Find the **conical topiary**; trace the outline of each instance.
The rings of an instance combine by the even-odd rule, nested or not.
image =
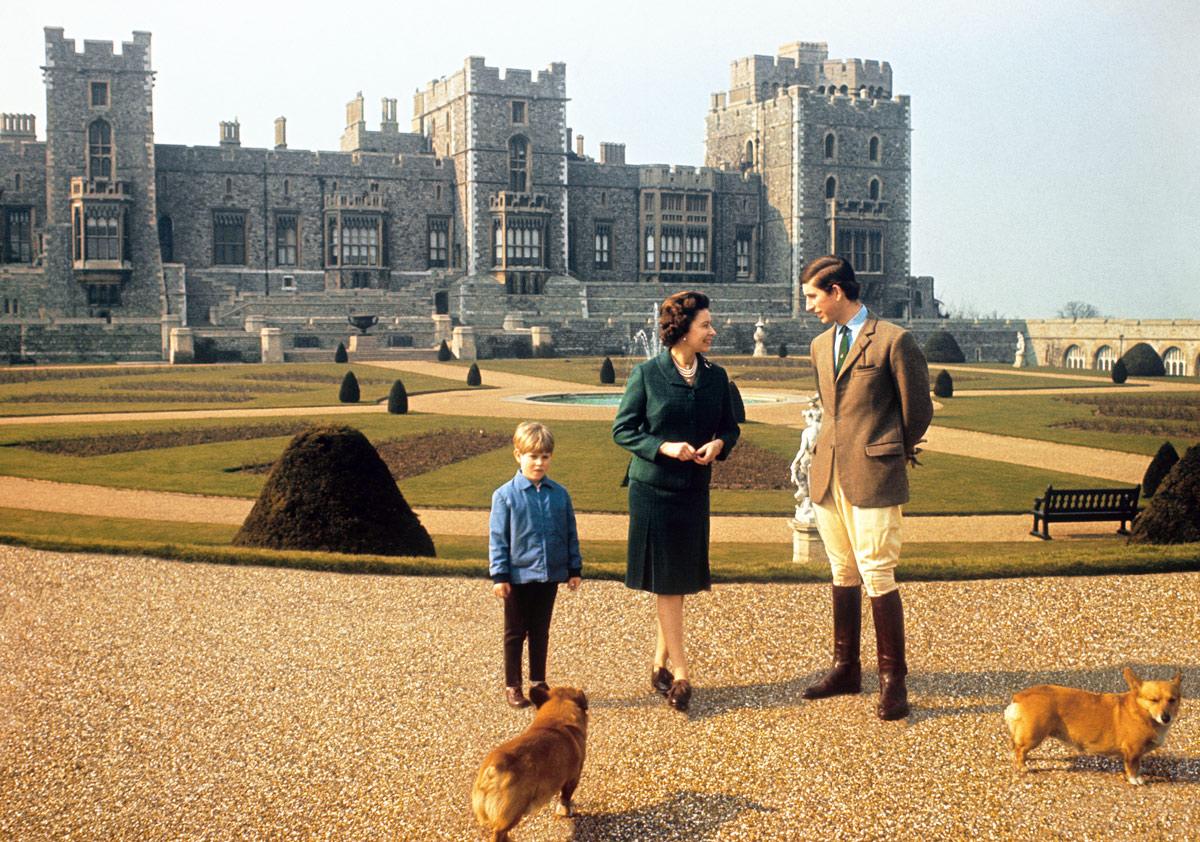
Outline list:
[[[466,384],[469,386],[481,386],[481,375],[477,363],[472,363],[468,371],[466,379]]]
[[[933,391],[935,396],[943,398],[949,398],[953,396],[953,381],[949,372],[944,369],[936,375]]]
[[[445,362],[451,360],[453,356],[445,340],[442,340],[437,352],[437,360],[440,362]]]
[[[382,458],[361,431],[345,426],[312,427],[294,437],[275,464],[256,503],[232,542],[236,545],[363,554],[430,556],[436,555],[432,539],[404,499]]]
[[[734,381],[729,380],[729,390],[733,413],[736,422],[742,424],[746,422],[746,415],[744,402],[739,389]]]
[[[334,359],[335,363],[348,363],[348,354],[346,349],[344,343],[339,342],[336,350]]]
[[[1118,359],[1114,365],[1111,372],[1112,381],[1117,384],[1121,384],[1125,383],[1128,377],[1128,370],[1126,364],[1122,359]]]
[[[345,403],[357,403],[360,399],[360,389],[357,379],[352,371],[348,371],[345,375],[341,384],[339,392],[339,401]]]
[[[781,343],[778,350],[778,354],[779,358],[788,358],[788,347],[786,343]]]
[[[1179,459],[1178,453],[1169,441],[1163,443],[1147,468],[1142,481],[1142,494],[1148,497],[1153,496],[1157,491],[1162,481]]]
[[[965,356],[959,345],[951,333],[944,330],[936,330],[929,336],[924,348],[925,356],[929,362],[946,363],[965,363]]]
[[[1129,376],[1165,376],[1166,372],[1162,359],[1154,349],[1149,344],[1142,342],[1133,346],[1120,358],[1125,364]]]
[[[1189,447],[1181,459],[1171,468],[1147,506],[1134,521],[1129,539],[1131,543],[1170,544],[1200,542],[1200,445]]]
[[[391,414],[406,414],[408,410],[408,397],[403,382],[397,379],[392,386],[388,396],[387,407],[387,411]]]
[[[615,372],[613,364],[610,357],[606,356],[604,359],[600,368],[599,377],[601,384],[615,384]]]

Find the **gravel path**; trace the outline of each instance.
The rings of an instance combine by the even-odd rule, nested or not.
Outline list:
[[[47,553],[0,546],[0,839],[477,839],[467,792],[485,751],[525,726],[531,715],[504,708],[500,694],[500,613],[482,580],[356,576]],[[689,634],[699,690],[688,718],[672,712],[647,687],[652,631],[649,599],[613,583],[592,582],[560,599],[551,641],[551,679],[584,687],[593,703],[589,755],[572,822],[543,811],[520,826],[518,840],[646,840],[1195,838],[1200,822],[1200,719],[1189,700],[1165,745],[1145,763],[1150,786],[1125,785],[1113,759],[1076,758],[1058,743],[1034,753],[1034,774],[1012,778],[1000,712],[1014,690],[1048,680],[1099,690],[1119,690],[1124,664],[1157,678],[1183,667],[1185,695],[1200,685],[1195,619],[1200,611],[1200,574],[906,584],[913,717],[903,724],[875,720],[872,695],[804,703],[798,692],[825,665],[829,631],[827,587],[729,584],[689,601]],[[868,618],[863,656],[874,657]]]

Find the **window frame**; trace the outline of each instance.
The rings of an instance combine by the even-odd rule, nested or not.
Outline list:
[[[247,266],[247,214],[244,210],[229,210],[214,210],[212,216],[212,262],[214,266]],[[240,229],[240,237],[236,239],[226,233]],[[223,237],[219,236],[219,232],[227,235]],[[235,217],[240,221],[232,222]]]
[[[300,216],[298,212],[284,211],[275,212],[275,223],[274,227],[275,235],[275,266],[291,268],[300,266]],[[281,230],[286,234],[290,232],[292,242],[288,242],[286,238],[281,245],[280,238]],[[286,224],[290,219],[291,225],[290,230]],[[281,254],[285,259],[281,261]],[[290,261],[286,259],[290,257]]]
[[[35,258],[33,227],[34,214],[32,206],[24,205],[5,205],[0,212],[0,264],[13,265],[33,265]],[[24,219],[17,219],[16,231],[17,235],[24,231],[25,239],[23,243],[17,243],[17,256],[13,258],[14,232],[14,218],[23,215]]]
[[[612,242],[613,222],[609,220],[596,220],[594,224],[593,249],[593,268],[597,270],[607,270],[612,269]]]
[[[100,109],[107,109],[111,107],[111,80],[91,79],[88,84],[88,100],[89,108]],[[102,89],[104,95],[103,102],[96,102],[96,93],[98,89]]]
[[[113,141],[114,134],[110,122],[103,118],[95,118],[88,123],[85,133],[85,142],[88,179],[94,181],[114,181],[116,177],[116,162],[115,145]],[[107,137],[102,139],[93,138],[93,130],[102,127],[107,133]],[[107,173],[97,173],[97,164],[107,163]]]

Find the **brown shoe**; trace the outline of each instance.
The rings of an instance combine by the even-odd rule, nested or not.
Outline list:
[[[506,687],[505,694],[507,704],[511,707],[518,709],[528,707],[531,703],[525,696],[520,687]]]
[[[652,689],[665,697],[670,691],[674,678],[673,674],[665,667],[659,667],[653,671],[651,681]]]
[[[680,679],[673,682],[666,696],[667,704],[679,712],[687,712],[692,695],[692,688],[688,679]]]

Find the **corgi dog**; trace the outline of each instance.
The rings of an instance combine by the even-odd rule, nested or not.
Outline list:
[[[475,816],[485,832],[490,832],[492,842],[506,842],[509,832],[522,818],[559,795],[558,815],[573,816],[572,797],[582,773],[588,724],[588,701],[583,691],[569,687],[556,687],[550,690],[535,684],[528,695],[537,709],[533,721],[525,731],[491,751],[483,761],[472,790],[472,805]]]
[[[1054,685],[1038,685],[1017,693],[1003,714],[1011,737],[1014,768],[1019,773],[1025,771],[1026,754],[1052,736],[1084,753],[1122,756],[1127,782],[1136,785],[1145,784],[1139,770],[1143,756],[1162,744],[1171,724],[1177,719],[1181,701],[1181,672],[1177,671],[1171,681],[1142,681],[1127,667],[1122,673],[1130,689],[1123,693],[1097,693]]]

